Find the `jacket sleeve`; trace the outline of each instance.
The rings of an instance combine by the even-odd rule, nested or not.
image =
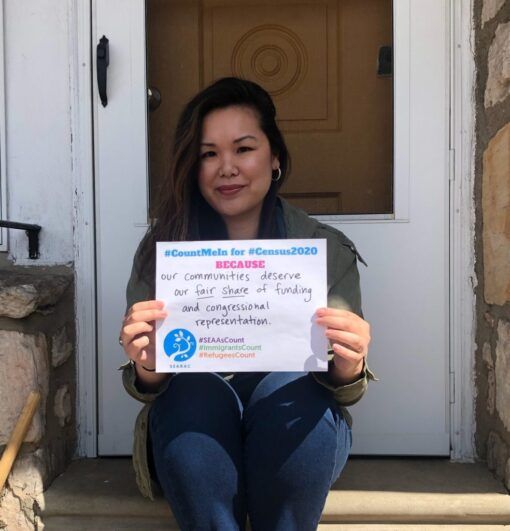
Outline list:
[[[145,403],[153,401],[156,397],[164,391],[168,385],[170,377],[162,383],[156,390],[146,391],[141,388],[138,384],[134,365],[130,360],[119,367],[119,370],[122,370],[122,380],[125,390],[135,399]],[[126,313],[132,305],[139,301],[150,300],[151,295],[149,285],[137,275],[135,264],[137,259],[138,250],[134,259],[131,274],[126,289]]]
[[[131,361],[129,361],[118,368],[122,371],[122,382],[126,391],[127,391],[130,396],[141,402],[146,403],[154,401],[154,399],[167,389],[171,376],[160,384],[158,388],[150,391],[146,391],[140,388],[137,383],[136,372],[134,365]]]
[[[328,238],[328,277],[333,279],[328,288],[328,306],[353,312],[362,317],[360,282],[357,264],[357,251],[352,243],[346,238],[335,245],[331,245]],[[358,379],[350,384],[335,386],[329,381],[329,372],[314,372],[313,375],[318,382],[333,393],[336,401],[341,406],[349,406],[359,401],[367,389],[368,381],[377,379],[367,365],[365,359],[363,370]],[[333,351],[329,350],[330,363],[333,363]],[[335,271],[336,274],[329,274],[330,271]]]

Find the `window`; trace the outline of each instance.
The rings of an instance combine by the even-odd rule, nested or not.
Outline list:
[[[385,216],[392,220],[396,212],[394,197],[393,123],[394,107],[392,64],[394,3],[390,0],[336,1],[321,2],[305,1],[296,4],[280,0],[269,4],[268,0],[236,0],[223,7],[210,0],[196,0],[184,3],[177,0],[147,0],[148,86],[159,90],[162,105],[149,115],[150,198],[157,198],[170,162],[168,154],[176,121],[183,104],[200,89],[216,78],[232,75],[248,78],[259,83],[272,94],[277,110],[277,115],[292,158],[292,175],[281,191],[281,195],[310,214],[328,216]]]

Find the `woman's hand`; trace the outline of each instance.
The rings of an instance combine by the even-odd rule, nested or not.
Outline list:
[[[370,340],[370,325],[359,316],[349,311],[330,308],[321,308],[316,312],[318,324],[326,327],[325,333],[331,344],[334,352],[334,365],[330,375],[335,383],[346,384],[355,381],[362,371]]]
[[[142,367],[149,371],[155,370],[155,321],[164,319],[168,314],[163,309],[165,305],[163,301],[151,300],[137,303],[130,308],[124,319],[119,338],[124,350],[129,358]]]

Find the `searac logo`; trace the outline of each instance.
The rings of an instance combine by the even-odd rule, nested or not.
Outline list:
[[[164,350],[168,357],[175,356],[173,360],[177,362],[185,362],[195,354],[197,345],[196,340],[192,333],[185,329],[174,329],[168,333],[164,340]]]

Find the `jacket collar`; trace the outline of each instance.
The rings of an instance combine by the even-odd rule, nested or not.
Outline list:
[[[286,229],[287,238],[312,238],[317,228],[318,222],[312,218],[309,217],[307,213],[300,209],[293,206],[284,199],[280,197],[283,213],[283,217]]]

